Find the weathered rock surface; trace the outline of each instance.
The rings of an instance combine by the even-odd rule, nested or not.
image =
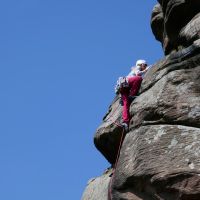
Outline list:
[[[156,4],[153,9],[151,19],[151,25],[153,33],[156,39],[163,43],[163,39],[164,25],[164,18],[162,9],[160,5],[161,4]]]
[[[110,171],[90,182],[85,191],[82,200],[104,200],[108,199],[117,200],[200,200],[200,41],[199,36],[200,24],[199,1],[183,0],[160,0],[158,5],[155,5],[152,16],[151,25],[156,38],[161,41],[164,50],[167,56],[155,63],[145,76],[141,87],[139,96],[132,102],[130,109],[131,117],[130,128],[124,139],[117,164],[115,172],[110,179]],[[121,119],[122,108],[119,103],[119,98],[116,96],[95,135],[94,140],[95,145],[113,167],[117,157],[119,145],[123,131],[119,126]],[[183,17],[184,19],[177,27],[173,24],[179,22]],[[188,14],[185,18],[184,15],[186,9]]]
[[[181,41],[180,42],[184,45],[182,46],[187,46],[194,41],[200,38],[200,13],[198,13],[186,26],[181,29],[179,36]]]
[[[200,129],[186,126],[176,125],[147,125],[128,133],[123,144],[120,157],[113,182],[113,199],[135,199],[135,195],[139,199],[163,199],[167,200],[184,199],[200,199],[200,162],[199,158],[200,154]]]
[[[88,181],[88,184],[86,188],[82,197],[82,200],[108,200],[108,190],[110,182],[111,177],[108,175],[110,175],[112,170],[110,169],[111,170],[106,170],[106,172],[100,177],[94,178]]]
[[[198,62],[200,66],[200,55],[197,54],[200,52],[200,42],[198,42],[184,50],[172,54],[154,65],[144,78],[140,92],[140,94],[131,105],[131,113],[133,117],[130,123],[130,127],[131,129],[147,123],[175,123],[176,120],[178,124],[185,123],[189,125],[195,124],[195,127],[199,127],[200,122],[199,118],[192,117],[193,110],[198,108],[200,104],[199,91],[200,77],[200,69],[198,66]],[[118,125],[121,120],[121,116],[122,108],[119,103],[119,99],[117,96],[111,105],[107,114],[104,118],[104,121],[97,130],[94,140],[95,145],[97,148],[111,164],[115,163],[116,158],[122,131],[122,130]],[[191,116],[189,119],[189,111]]]
[[[122,108],[119,103],[119,97],[116,97],[110,107],[108,112],[104,118],[104,122],[97,130],[95,135],[94,142],[96,147],[105,157],[111,164],[114,164],[116,159],[119,143],[121,135],[122,129],[118,127],[118,123],[119,124],[121,120],[121,116]]]
[[[148,90],[141,94],[133,103],[131,107],[131,113],[133,117],[131,121],[131,127],[137,127],[142,125],[151,124],[176,124],[196,127],[200,128],[200,87],[199,89],[200,81],[200,64],[199,65],[194,68],[188,69],[184,69],[184,67],[192,66],[188,64],[190,60],[187,60],[187,62],[178,63],[178,64],[174,66],[181,65],[183,69],[175,70],[170,72],[164,76],[158,81]],[[196,56],[196,61],[200,62],[200,57]]]
[[[173,51],[177,51],[181,48],[189,47],[195,40],[200,38],[199,35],[199,30],[200,18],[196,16],[200,11],[200,1],[188,0],[159,0],[159,4],[155,6],[152,13],[151,26],[156,39],[162,43],[163,49],[166,55]]]

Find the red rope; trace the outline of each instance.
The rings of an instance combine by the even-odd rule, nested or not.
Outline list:
[[[122,131],[121,137],[118,150],[116,159],[113,170],[112,176],[109,184],[109,188],[108,195],[110,200],[112,200],[112,184],[115,173],[115,172],[118,162],[120,154],[121,147],[123,142],[124,134],[124,127],[117,122],[115,122],[113,121],[113,125],[114,124],[118,127],[123,128]],[[105,122],[109,122],[113,120],[113,118],[113,117],[115,113],[118,109],[120,105],[118,105],[112,112],[111,110],[112,114],[105,120],[103,121]]]
[[[109,193],[108,195],[110,200],[112,200],[112,184],[115,173],[115,172],[118,162],[120,154],[121,147],[123,142],[124,133],[124,129],[123,126],[122,126],[119,124],[115,122],[112,122],[119,127],[123,128],[122,132],[119,146],[116,159],[113,170],[113,172],[109,185]]]

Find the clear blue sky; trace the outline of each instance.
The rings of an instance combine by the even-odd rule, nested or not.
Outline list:
[[[118,76],[127,74],[137,59],[144,58],[151,64],[160,59],[163,55],[160,44],[155,40],[150,28],[150,17],[152,8],[157,0],[127,0],[123,1],[109,0],[96,1],[92,0],[7,0],[1,2],[0,11],[0,22],[1,26],[0,39],[0,134],[0,200],[79,200],[86,186],[88,179],[100,175],[109,165],[103,157],[95,148],[93,144],[93,136],[114,96],[113,88]]]

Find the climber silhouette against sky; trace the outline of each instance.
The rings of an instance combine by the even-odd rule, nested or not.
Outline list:
[[[144,60],[139,60],[136,62],[136,66],[131,68],[131,71],[125,79],[124,78],[120,78],[118,81],[119,89],[116,91],[121,94],[121,99],[123,107],[122,115],[122,119],[123,119],[122,125],[125,129],[127,132],[129,125],[130,119],[130,115],[129,111],[130,105],[132,101],[138,93],[139,90],[143,79],[144,74],[146,73],[149,68],[148,66],[147,68],[147,62]],[[128,84],[123,84],[126,82]]]

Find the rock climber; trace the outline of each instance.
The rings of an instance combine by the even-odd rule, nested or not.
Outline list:
[[[118,87],[115,88],[116,93],[120,93],[121,95],[121,99],[123,107],[122,116],[123,121],[121,125],[123,126],[126,131],[127,131],[129,126],[130,118],[129,108],[132,101],[138,93],[139,90],[143,79],[144,74],[146,73],[149,68],[147,65],[147,62],[144,60],[139,60],[136,62],[136,66],[131,68],[131,72],[128,75],[128,76],[121,78],[121,82],[120,84],[119,78],[117,85],[118,83]],[[127,81],[127,84],[124,84],[124,79],[126,83]]]

